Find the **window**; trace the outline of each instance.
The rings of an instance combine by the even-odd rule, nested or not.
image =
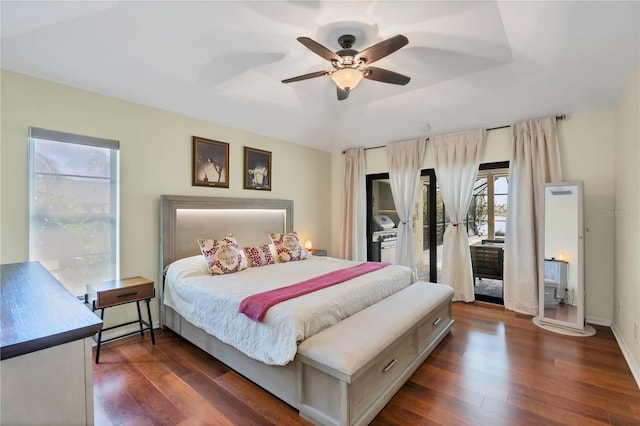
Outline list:
[[[81,296],[86,293],[86,284],[116,279],[119,273],[119,141],[82,136],[30,127],[29,149],[29,260],[38,261],[58,279],[74,295]]]
[[[509,185],[509,172],[508,168],[488,168],[493,165],[481,165],[475,184],[471,201],[467,216],[467,220],[470,242],[473,243],[483,239],[492,240],[504,240],[506,229],[507,207],[507,201]]]

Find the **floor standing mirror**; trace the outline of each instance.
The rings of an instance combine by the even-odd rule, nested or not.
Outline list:
[[[539,299],[539,315],[533,319],[534,323],[546,329],[565,334],[579,336],[590,336],[595,334],[595,328],[585,323],[584,316],[585,299],[584,294],[584,235],[583,212],[583,182],[545,183],[544,192],[544,261],[540,264]]]

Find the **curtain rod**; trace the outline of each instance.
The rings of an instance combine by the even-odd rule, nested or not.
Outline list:
[[[486,131],[489,131],[501,129],[510,127],[512,125],[502,125],[504,126],[500,126],[491,128],[487,128]],[[386,145],[380,145],[382,146],[377,146],[364,148],[365,152],[367,150],[377,149],[386,147]],[[555,116],[555,119],[558,121],[566,119],[566,114],[562,114],[558,116]],[[346,150],[342,150],[342,154],[346,154]]]

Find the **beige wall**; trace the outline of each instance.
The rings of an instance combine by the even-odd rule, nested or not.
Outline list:
[[[639,384],[640,382],[640,301],[640,67],[632,76],[625,88],[615,108],[615,172],[615,208],[607,213],[607,219],[615,224],[615,243],[614,247],[615,261],[615,279],[613,328],[618,338],[625,342],[621,345],[627,357],[631,356],[636,364],[632,368]]]
[[[1,149],[0,263],[28,261],[28,212],[27,143],[28,127],[33,126],[73,133],[120,140],[121,215],[121,277],[143,275],[158,282],[159,234],[159,198],[161,194],[257,198],[294,199],[294,227],[303,239],[311,238],[316,248],[331,248],[331,188],[327,174],[331,169],[331,157],[328,153],[136,104],[2,70]],[[191,186],[191,139],[193,135],[230,143],[230,189]],[[268,192],[242,189],[243,183],[242,167],[244,145],[272,152],[272,191]],[[128,306],[108,311],[106,315],[107,322],[112,323],[114,318],[121,320],[125,310],[127,317],[136,318],[135,307]],[[158,321],[157,298],[154,302],[155,321]]]
[[[610,325],[613,313],[613,222],[602,213],[614,207],[614,149],[614,119],[613,110],[608,109],[571,114],[557,125],[561,149],[561,161],[564,181],[582,180],[584,184],[585,209],[584,213],[585,225],[589,230],[585,237],[585,260],[586,316],[589,321],[598,324]],[[486,148],[481,162],[485,163],[510,160],[510,130],[506,128],[488,132]],[[384,148],[366,151],[366,164],[367,174],[387,172],[386,156]],[[334,153],[334,183],[332,196],[335,205],[339,206],[342,192],[342,181],[344,162],[343,155]],[[434,161],[428,149],[422,168],[434,168]],[[339,242],[339,233],[333,232],[334,252]],[[334,210],[334,223],[339,224],[339,215]]]
[[[328,248],[330,255],[338,255],[340,213],[344,159],[342,154],[330,154],[281,141],[9,72],[2,71],[1,135],[0,262],[9,263],[28,260],[27,183],[27,130],[32,126],[121,140],[121,196],[122,276],[145,275],[158,281],[159,195],[166,194],[213,196],[285,198],[295,200],[295,229],[305,238],[312,238],[315,247]],[[564,180],[583,180],[585,193],[585,257],[586,315],[591,322],[607,324],[612,318],[637,360],[640,356],[640,345],[633,335],[633,322],[640,323],[640,283],[639,215],[632,214],[640,211],[639,174],[640,155],[638,121],[638,71],[624,91],[616,108],[576,113],[558,124]],[[230,142],[230,189],[191,187],[191,139],[193,135]],[[273,152],[273,192],[242,190],[242,149],[245,145]],[[490,131],[482,162],[509,160],[509,129]],[[367,150],[367,174],[387,172],[385,149]],[[433,168],[433,158],[428,154],[422,167]],[[122,317],[125,307],[110,315]],[[134,316],[135,312],[128,308],[127,316]],[[621,216],[616,212],[631,212]],[[616,282],[614,297],[614,269]]]
[[[613,315],[613,292],[614,258],[613,252],[614,232],[612,220],[603,213],[614,206],[614,117],[612,109],[574,113],[558,125],[560,141],[563,179],[569,181],[580,180],[584,181],[584,225],[586,229],[585,235],[584,256],[585,300],[586,298],[585,314],[587,321],[595,324],[610,325]]]

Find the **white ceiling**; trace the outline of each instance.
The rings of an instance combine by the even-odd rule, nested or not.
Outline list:
[[[640,61],[640,2],[559,2],[317,1],[199,2],[141,1],[12,2],[1,1],[2,68],[276,138],[333,152],[356,146],[368,147],[417,137],[499,125],[536,117],[612,106]],[[345,101],[337,101],[335,87],[328,76],[287,84],[280,83],[282,79],[330,68],[330,64],[295,40],[304,35],[335,51],[340,49],[337,37],[348,32],[358,37],[353,48],[359,50],[397,34],[406,35],[410,44],[374,64],[412,77],[406,87],[364,80]]]

